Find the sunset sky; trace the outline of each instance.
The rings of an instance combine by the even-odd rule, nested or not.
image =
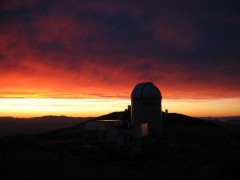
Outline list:
[[[167,109],[171,112],[181,113],[192,116],[240,116],[240,1],[222,0],[119,0],[95,0],[76,1],[66,0],[7,0],[0,3],[0,116],[28,117],[48,115],[87,116],[97,116],[116,111],[123,111],[130,103],[130,94],[135,85],[140,82],[153,82],[160,90],[163,96],[162,105],[163,110]]]

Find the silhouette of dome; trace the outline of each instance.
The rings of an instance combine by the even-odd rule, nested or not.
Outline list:
[[[162,97],[161,93],[157,87],[151,82],[143,82],[145,83],[140,83],[136,85],[131,94],[131,99],[162,99]]]

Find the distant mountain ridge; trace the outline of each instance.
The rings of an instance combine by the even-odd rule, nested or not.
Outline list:
[[[29,134],[40,133],[49,131],[61,128],[63,128],[75,125],[85,121],[91,119],[91,117],[76,117],[56,116],[45,116],[41,117],[25,118],[3,117],[0,117],[0,136],[10,135],[25,134]]]
[[[56,116],[48,116],[28,118],[0,117],[0,136],[23,134],[48,133],[46,132],[52,133],[73,132],[77,130],[80,130],[84,128],[86,122],[100,120],[104,119],[108,120],[113,119],[122,119],[126,118],[126,112],[122,111],[114,112],[104,115],[97,117],[78,117]],[[162,112],[163,120],[163,131],[167,133],[174,130],[176,132],[180,132],[204,133],[211,134],[214,130],[216,134],[219,131],[224,132],[223,124],[214,121],[203,119],[201,119],[185,115],[176,113],[169,113],[167,118],[164,114],[166,113]],[[131,112],[127,112],[129,117]]]
[[[207,117],[199,117],[197,118],[208,120],[213,120],[228,121],[240,121],[240,116],[229,116],[217,117],[213,117],[209,116]]]

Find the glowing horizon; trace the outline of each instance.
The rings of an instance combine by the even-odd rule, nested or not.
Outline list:
[[[0,116],[25,117],[37,117],[41,116],[54,115],[59,116],[61,115],[73,117],[94,117],[118,111],[124,111],[131,103],[130,99],[112,98],[83,98],[79,99],[55,98],[0,98]],[[238,109],[240,109],[240,98],[231,98],[229,99],[211,99],[213,100],[205,99],[174,99],[163,99],[162,104],[162,111],[168,108],[169,113],[179,113],[191,116],[198,117],[203,117],[210,116],[214,117],[227,116],[239,116]]]

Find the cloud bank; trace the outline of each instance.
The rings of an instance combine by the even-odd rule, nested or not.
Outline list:
[[[49,1],[41,0],[33,1],[29,0],[11,1],[1,1],[0,11],[1,15],[0,42],[0,97],[23,96],[58,97],[69,97],[73,98],[90,97],[113,97],[128,98],[134,86],[139,82],[152,81],[160,88],[165,98],[187,98],[191,99],[204,98],[225,98],[240,97],[240,26],[239,22],[240,16],[238,9],[239,1],[194,1],[180,1],[176,0],[170,1],[134,1],[117,0],[105,1],[61,1],[55,0]]]

